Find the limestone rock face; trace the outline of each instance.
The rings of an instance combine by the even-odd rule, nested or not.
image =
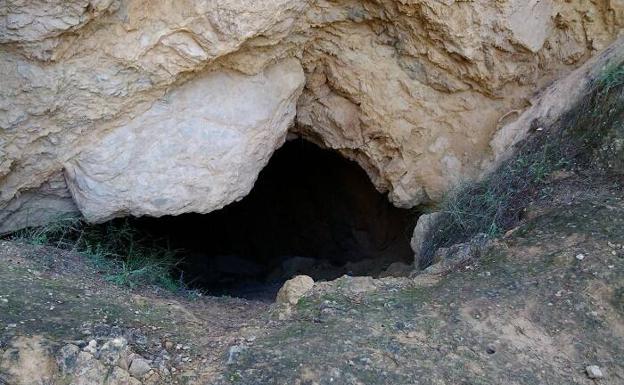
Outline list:
[[[507,0],[484,2],[425,0],[402,1],[392,0],[221,0],[109,0],[27,1],[7,0],[0,13],[0,232],[28,224],[26,209],[45,206],[48,210],[32,221],[37,223],[74,209],[72,200],[89,220],[100,221],[114,216],[175,214],[193,211],[210,212],[247,194],[257,175],[288,130],[358,162],[366,170],[373,183],[398,206],[408,207],[439,199],[446,190],[463,180],[477,177],[508,149],[513,135],[496,135],[512,125],[544,87],[576,68],[616,39],[624,22],[624,1]],[[58,178],[65,174],[68,188]]]
[[[131,120],[128,124],[111,131],[64,165],[70,190],[79,208],[88,221],[100,221],[129,214],[137,216],[146,215],[156,216],[189,212],[210,212],[245,196],[251,189],[260,170],[265,166],[274,150],[284,142],[289,127],[294,121],[296,101],[303,87],[304,77],[301,67],[296,60],[288,60],[267,68],[263,73],[253,76],[227,71],[209,73],[183,85],[153,104],[147,111]]]

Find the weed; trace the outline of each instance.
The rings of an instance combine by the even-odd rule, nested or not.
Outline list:
[[[583,99],[550,128],[536,128],[515,150],[515,156],[502,164],[485,179],[462,186],[449,194],[437,209],[444,214],[436,227],[428,236],[420,263],[422,269],[432,263],[434,252],[439,248],[466,241],[479,233],[496,236],[518,224],[524,210],[533,199],[547,192],[548,179],[554,171],[566,168],[587,169],[618,172],[624,170],[624,127],[622,120],[624,113],[624,64],[618,63],[610,66],[598,77],[591,82]]]
[[[153,239],[141,233],[126,220],[116,220],[98,225],[89,224],[80,219],[73,217],[64,217],[56,220],[45,226],[27,228],[10,234],[8,238],[30,244],[51,246],[64,250],[77,252],[87,257],[91,265],[103,273],[108,281],[124,286],[133,287],[144,285],[156,285],[168,290],[173,291],[184,289],[184,284],[173,277],[181,260],[175,257],[177,253],[168,246],[166,241]]]

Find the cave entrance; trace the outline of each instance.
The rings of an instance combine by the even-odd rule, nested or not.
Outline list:
[[[387,197],[376,190],[365,173],[356,163],[346,159],[333,151],[322,149],[302,139],[296,139],[288,142],[273,155],[269,163],[262,171],[250,194],[240,201],[208,214],[188,214],[155,218],[139,218],[133,221],[137,227],[157,237],[166,238],[173,249],[181,250],[180,275],[187,285],[204,290],[212,295],[229,295],[238,297],[272,299],[283,282],[296,274],[306,274],[317,280],[331,280],[344,274],[377,276],[395,262],[412,263],[413,257],[409,242],[415,216],[408,210],[396,208],[388,202]]]

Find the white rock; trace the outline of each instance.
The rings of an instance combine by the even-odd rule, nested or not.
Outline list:
[[[585,259],[585,255],[583,254],[578,254],[574,257],[579,261],[581,261]]]
[[[97,353],[97,344],[96,340],[90,340],[87,345],[83,349],[83,351],[91,354],[94,355]]]
[[[586,372],[589,378],[594,379],[599,379],[604,377],[604,375],[602,371],[599,366],[595,365],[590,365],[586,367]]]

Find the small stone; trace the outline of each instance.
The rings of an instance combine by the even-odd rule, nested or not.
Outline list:
[[[121,368],[117,367],[113,367],[107,374],[105,383],[111,385],[141,385],[141,382],[134,378],[130,377],[129,373]]]
[[[486,348],[486,352],[491,355],[492,354],[496,353],[496,349],[495,345],[491,344],[488,344]]]
[[[585,368],[587,375],[590,379],[599,379],[604,377],[604,375],[602,371],[599,366],[595,365],[590,365]]]
[[[312,289],[314,285],[314,281],[311,277],[304,275],[299,275],[285,282],[284,284],[277,294],[276,303],[281,304],[296,305],[301,298]]]
[[[141,357],[135,357],[132,361],[128,370],[131,375],[136,378],[141,378],[151,370],[151,367],[147,360]]]
[[[579,261],[581,261],[585,259],[585,255],[581,254],[577,254],[575,258]]]
[[[91,354],[95,355],[97,351],[97,344],[96,340],[93,340],[89,341],[88,345],[83,348],[83,351]]]
[[[56,359],[59,368],[62,374],[68,374],[72,373],[76,365],[77,359],[80,352],[80,348],[73,344],[69,344],[64,346],[60,349]]]
[[[348,279],[347,290],[355,294],[360,294],[368,292],[375,291],[377,287],[373,278],[369,276],[361,277],[352,277]]]
[[[242,345],[234,345],[229,348],[228,353],[228,358],[226,364],[230,365],[235,363],[235,362],[237,358],[240,354],[246,347]]]
[[[418,337],[418,333],[414,331],[411,331],[407,333],[406,337],[411,339],[416,338]]]
[[[121,337],[117,337],[105,343],[101,348],[99,352],[99,358],[104,364],[109,365],[116,365],[120,359],[123,353],[127,346],[127,342],[125,338]]]

